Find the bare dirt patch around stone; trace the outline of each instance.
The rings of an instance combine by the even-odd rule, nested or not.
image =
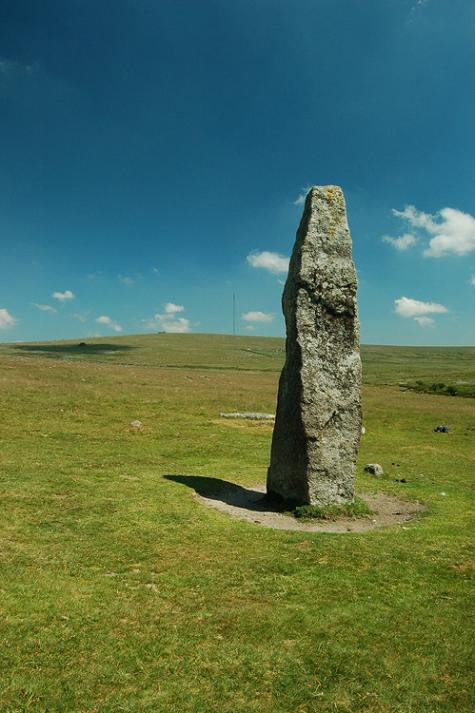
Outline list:
[[[251,522],[261,526],[276,529],[309,532],[327,532],[334,533],[365,532],[393,525],[400,525],[414,518],[419,513],[425,510],[424,504],[418,501],[410,501],[383,493],[370,493],[358,494],[374,513],[367,518],[352,519],[347,516],[331,520],[300,521],[290,514],[279,512],[265,499],[265,485],[261,484],[248,488],[225,481],[215,479],[196,477],[197,485],[195,489],[195,496],[200,503],[226,513],[230,516]],[[192,487],[193,476],[170,476],[187,484]],[[203,481],[208,484],[203,488]]]

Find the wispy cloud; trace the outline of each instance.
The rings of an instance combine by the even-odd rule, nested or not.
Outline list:
[[[22,74],[31,74],[35,69],[35,65],[29,64],[7,59],[0,59],[0,75],[8,76],[12,76]]]
[[[134,285],[135,283],[135,279],[129,276],[125,276],[119,275],[118,278],[119,282],[124,285],[129,286],[129,287]]]
[[[415,21],[417,15],[423,8],[429,4],[430,0],[416,0],[411,7],[409,13],[409,22],[411,23]]]
[[[415,321],[421,326],[425,327],[429,327],[434,326],[435,322],[435,320],[429,317],[425,316],[417,316],[413,318],[415,319]]]
[[[475,285],[475,274],[473,275],[472,275],[469,281],[469,282],[471,285]]]
[[[415,4],[413,5],[411,9],[416,10],[419,8],[422,8],[427,5],[430,1],[431,0],[416,0]]]
[[[295,200],[293,201],[294,205],[303,205],[305,202],[308,193],[311,187],[312,186],[308,186],[301,189],[301,192]]]
[[[419,325],[424,327],[429,326],[433,326],[435,322],[432,318],[426,316],[429,314],[443,314],[448,312],[448,309],[442,304],[431,302],[425,302],[404,296],[394,301],[395,307],[395,313],[404,318],[413,318]]]
[[[72,317],[82,323],[86,322],[89,316],[90,312],[86,311],[80,311],[73,314]]]
[[[405,249],[413,244],[421,237],[425,242],[426,247],[423,251],[423,256],[437,258],[452,255],[462,256],[475,251],[475,217],[457,209],[446,207],[433,214],[426,213],[417,209],[412,205],[408,205],[401,211],[393,209],[392,214],[403,221],[414,230],[416,234],[406,233],[396,239],[385,235],[382,239],[399,249]]]
[[[190,320],[184,317],[177,317],[177,315],[185,310],[184,306],[169,302],[164,305],[164,311],[161,313],[156,313],[150,320],[143,320],[149,329],[154,329],[171,333],[185,333],[190,332]]]
[[[383,241],[393,245],[396,249],[400,251],[404,251],[413,246],[417,243],[418,239],[414,234],[406,233],[401,236],[397,237],[393,237],[386,235],[382,237]]]
[[[0,308],[0,329],[7,329],[12,327],[16,324],[16,320],[9,312],[6,308]]]
[[[57,309],[50,305],[46,304],[32,303],[32,306],[36,307],[38,310],[50,313],[52,314],[57,313]]]
[[[254,268],[262,268],[274,274],[284,273],[288,271],[289,262],[289,258],[276,252],[266,251],[260,252],[252,252],[246,258],[248,263]]]
[[[96,322],[104,325],[109,327],[117,332],[122,332],[123,328],[120,324],[115,321],[110,317],[106,315],[103,315],[96,318]]]
[[[71,300],[75,298],[75,294],[70,290],[64,290],[66,291],[62,292],[57,291],[52,294],[52,297],[57,300],[61,302]]]
[[[251,322],[269,323],[273,321],[274,317],[273,313],[268,313],[261,311],[250,311],[242,314],[241,317],[244,321]]]

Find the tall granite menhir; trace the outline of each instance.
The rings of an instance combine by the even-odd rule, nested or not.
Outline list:
[[[342,190],[336,186],[317,186],[310,189],[297,235],[282,300],[287,329],[286,360],[280,379],[276,417],[267,482],[268,495],[278,497],[288,503],[326,505],[351,501],[354,495],[354,472],[361,431],[361,367],[356,293],[357,279],[351,253],[351,242]]]

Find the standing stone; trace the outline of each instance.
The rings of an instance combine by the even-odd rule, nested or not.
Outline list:
[[[281,374],[267,485],[268,496],[281,498],[288,503],[324,505],[351,501],[354,495],[354,476],[362,422],[360,393],[361,387],[361,364],[359,348],[359,328],[356,297],[357,279],[351,253],[351,242],[342,190],[335,185],[310,188],[297,235],[282,300],[287,332],[285,365]]]

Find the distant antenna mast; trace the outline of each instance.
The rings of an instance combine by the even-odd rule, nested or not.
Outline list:
[[[236,310],[235,312],[236,305],[235,292],[233,292],[233,336],[237,335],[236,334]]]

